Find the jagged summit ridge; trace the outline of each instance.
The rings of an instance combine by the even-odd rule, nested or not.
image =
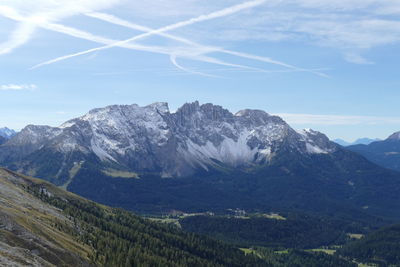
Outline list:
[[[262,110],[245,109],[234,114],[220,106],[208,103],[202,105],[198,101],[191,103],[186,103],[175,112],[171,114],[167,103],[160,102],[142,107],[135,104],[131,105],[114,105],[91,110],[87,114],[66,122],[59,127],[39,126],[29,125],[2,147],[21,147],[18,158],[22,158],[32,153],[37,153],[43,150],[49,150],[64,154],[78,152],[84,155],[94,154],[100,161],[112,163],[133,171],[158,173],[164,177],[190,175],[200,169],[207,171],[217,165],[222,165],[234,168],[250,167],[255,165],[266,164],[272,160],[276,154],[283,150],[308,155],[334,152],[337,146],[330,142],[325,135],[311,130],[298,133],[279,117],[270,115]],[[6,156],[13,157],[0,152],[0,160]]]

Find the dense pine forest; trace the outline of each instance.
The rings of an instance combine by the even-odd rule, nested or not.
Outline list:
[[[119,209],[107,208],[86,200],[70,198],[66,199],[56,196],[37,186],[32,186],[27,189],[44,201],[63,210],[74,222],[74,228],[58,222],[57,227],[76,236],[79,241],[92,247],[94,252],[90,259],[95,265],[106,266],[250,266],[266,266],[266,262],[254,255],[246,255],[238,249],[219,241],[189,233],[185,233],[172,227],[143,219],[129,212]]]
[[[360,240],[354,241],[342,247],[338,252],[341,256],[357,259],[360,262],[377,264],[380,266],[400,266],[400,226],[398,223],[397,225],[387,226],[369,234]]]
[[[360,233],[366,230],[363,225],[343,220],[301,214],[289,213],[281,219],[271,219],[261,215],[258,215],[240,218],[229,216],[192,216],[186,217],[180,220],[180,224],[184,230],[216,237],[222,240],[244,246],[261,246],[291,248],[304,249],[318,248],[318,247],[343,244],[348,238],[347,233]]]

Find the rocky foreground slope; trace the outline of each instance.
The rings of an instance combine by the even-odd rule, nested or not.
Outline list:
[[[91,253],[91,248],[76,241],[73,237],[54,226],[57,222],[68,225],[72,228],[73,222],[60,209],[45,203],[33,195],[27,192],[27,188],[33,185],[43,183],[37,180],[32,180],[15,174],[4,169],[0,169],[0,266],[82,266],[90,266],[88,257]],[[48,191],[42,191],[46,194],[50,194]]]
[[[0,168],[0,266],[151,266],[269,266],[256,257],[246,256],[240,250],[226,244],[207,238],[185,233],[177,229],[146,220],[123,210],[111,208],[94,203],[58,188],[44,181],[31,178]]]

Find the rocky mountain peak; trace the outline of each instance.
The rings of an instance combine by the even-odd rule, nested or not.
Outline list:
[[[200,106],[200,110],[204,113],[206,118],[210,120],[219,121],[232,118],[233,114],[229,111],[218,105],[214,105],[210,103],[208,103]]]
[[[243,109],[245,110],[241,110],[236,113],[235,112],[235,116],[240,117],[247,117],[247,118],[259,116],[262,117],[269,117],[270,115],[266,112],[262,110],[248,109]]]
[[[26,143],[30,144],[34,144],[42,142],[51,138],[60,133],[60,129],[48,126],[40,125],[28,125],[12,138],[8,141],[12,144],[17,145],[26,144]]]
[[[6,127],[2,127],[4,128],[0,128],[0,136],[6,139],[8,139],[15,135],[16,133],[17,132],[13,130]]]
[[[277,116],[273,116],[262,110],[246,109],[242,110],[241,110],[236,113],[235,112],[235,117],[239,118],[240,120],[250,122],[253,124],[261,125],[269,123],[278,124],[282,124],[286,125],[286,122],[279,117]]]
[[[317,131],[310,129],[304,129],[299,132],[302,137],[302,138],[306,143],[306,147],[309,153],[330,153],[338,149],[338,145],[335,143],[331,142],[329,138],[324,134],[318,131]]]
[[[395,133],[394,133],[387,138],[387,140],[400,140],[400,131]]]
[[[165,114],[170,113],[170,112],[169,108],[168,103],[164,102],[156,102],[154,103],[149,105],[146,107],[152,108],[157,111],[161,114]]]
[[[180,114],[181,114],[185,116],[189,116],[199,111],[200,107],[200,105],[198,101],[194,101],[196,102],[189,103],[185,103],[182,107],[178,108],[177,112],[175,113]]]

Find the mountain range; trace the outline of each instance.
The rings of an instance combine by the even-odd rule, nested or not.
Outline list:
[[[355,145],[347,147],[350,150],[358,153],[362,155],[372,162],[373,162],[383,167],[394,170],[400,171],[400,132],[396,132],[388,137],[388,138],[382,141],[378,141],[367,145]]]
[[[342,139],[335,139],[332,141],[342,146],[347,146],[356,145],[360,144],[367,145],[373,142],[380,141],[382,140],[377,138],[373,139],[369,138],[365,137],[366,138],[360,138],[356,140],[353,142],[348,142]]]
[[[73,165],[91,158],[97,160],[101,166],[143,173],[150,173],[163,177],[182,177],[192,175],[199,171],[207,171],[223,167],[242,169],[250,168],[268,163],[281,150],[290,149],[304,155],[324,154],[336,151],[339,147],[328,141],[325,136],[311,130],[298,133],[280,118],[258,110],[243,110],[233,114],[219,106],[209,104],[201,105],[195,102],[183,106],[174,113],[170,113],[166,103],[156,103],[142,108],[136,105],[122,106],[112,106],[93,110],[81,117],[66,122],[59,127],[39,126],[29,125],[3,146],[0,155],[0,161],[16,163],[22,172],[41,176],[35,163],[31,164],[30,157],[40,158],[44,155],[51,155],[56,158],[61,157],[52,175],[59,185],[69,180],[65,174]]]
[[[192,211],[223,210],[234,208],[271,211],[289,209],[369,220],[392,219],[400,218],[400,202],[398,196],[400,188],[400,174],[375,165],[359,155],[331,141],[323,134],[309,129],[297,132],[280,118],[259,110],[243,110],[234,114],[218,105],[193,103],[185,104],[175,112],[170,112],[167,103],[156,103],[143,107],[136,105],[116,105],[92,110],[84,116],[70,120],[58,127],[28,125],[0,147],[0,163],[14,170],[44,179],[97,202],[141,212],[166,212],[172,210]]]

